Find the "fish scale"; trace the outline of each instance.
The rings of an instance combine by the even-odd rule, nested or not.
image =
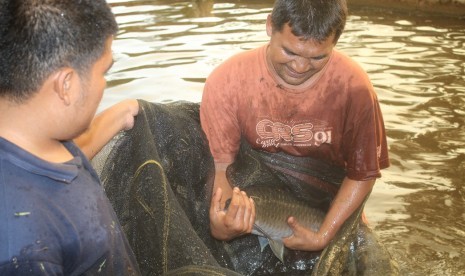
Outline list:
[[[256,208],[255,226],[265,233],[255,230],[256,234],[262,234],[265,236],[276,239],[290,236],[292,232],[287,223],[287,219],[291,216],[295,217],[300,224],[315,231],[318,231],[325,215],[322,211],[316,208],[309,206],[309,204],[297,198],[287,191],[279,190],[277,191],[271,187],[252,186],[243,189],[249,196],[253,198]]]

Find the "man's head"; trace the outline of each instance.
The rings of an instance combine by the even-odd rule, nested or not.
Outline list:
[[[19,103],[24,102],[40,89],[44,82],[51,74],[64,67],[74,68],[84,80],[96,61],[102,57],[107,46],[107,40],[117,32],[117,23],[110,9],[104,0],[29,0],[25,1],[9,0],[1,0],[0,5],[0,97]]]
[[[267,33],[271,38],[267,50],[267,62],[271,71],[276,73],[282,84],[286,84],[294,87],[309,84],[314,80],[329,61],[334,47],[344,28],[347,15],[347,9],[345,0],[277,0],[271,15],[268,16],[267,23]]]
[[[274,31],[282,31],[285,25],[289,24],[295,36],[322,42],[334,34],[334,43],[336,43],[344,29],[347,16],[347,5],[345,0],[276,0],[271,16],[271,20]]]

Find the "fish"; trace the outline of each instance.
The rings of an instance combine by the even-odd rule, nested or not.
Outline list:
[[[256,215],[252,233],[259,236],[259,240],[262,252],[268,244],[274,255],[284,264],[284,256],[285,248],[282,239],[290,236],[294,233],[287,223],[288,218],[291,216],[295,217],[300,224],[316,232],[318,231],[325,217],[325,213],[321,210],[312,206],[307,202],[295,196],[292,192],[279,188],[273,187],[273,185],[252,185],[242,189],[250,197],[254,200]]]

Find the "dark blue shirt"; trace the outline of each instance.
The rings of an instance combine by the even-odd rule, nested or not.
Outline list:
[[[84,274],[93,275],[99,273],[103,275],[140,275],[135,258],[109,201],[105,194],[97,175],[81,151],[71,142],[63,143],[75,158],[65,163],[50,163],[34,156],[6,140],[0,137],[0,275],[79,275]]]

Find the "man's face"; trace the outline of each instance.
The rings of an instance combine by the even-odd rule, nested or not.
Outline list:
[[[113,40],[113,38],[109,38],[106,42],[103,55],[95,62],[87,76],[81,77],[80,93],[80,97],[75,105],[76,120],[79,120],[80,132],[84,131],[90,124],[95,114],[103,95],[104,90],[106,87],[106,81],[105,76],[106,74],[113,64],[113,56],[111,48]]]
[[[267,63],[276,74],[286,83],[292,86],[297,86],[302,84],[313,77],[317,73],[326,65],[331,55],[334,45],[334,35],[332,35],[326,40],[321,43],[311,39],[305,40],[293,34],[290,27],[286,24],[281,32],[277,31],[273,31],[271,20],[269,15],[267,22],[267,34],[271,37],[269,46],[267,50]]]

